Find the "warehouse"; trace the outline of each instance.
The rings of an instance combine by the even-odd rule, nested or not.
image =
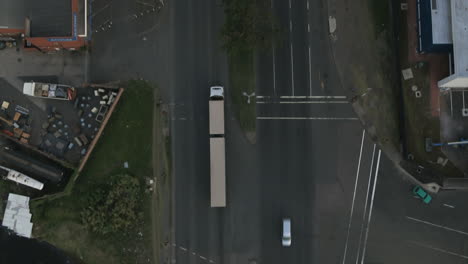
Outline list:
[[[44,0],[40,1],[30,0],[0,0],[0,32],[0,40],[18,39],[19,38],[23,39],[24,48],[29,49],[36,49],[45,52],[49,52],[63,49],[74,50],[86,45],[87,35],[87,1],[83,0]]]

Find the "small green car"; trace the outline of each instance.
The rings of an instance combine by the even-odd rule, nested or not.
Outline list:
[[[415,186],[413,189],[413,193],[422,199],[424,203],[429,204],[431,202],[432,198],[424,189],[419,186]]]

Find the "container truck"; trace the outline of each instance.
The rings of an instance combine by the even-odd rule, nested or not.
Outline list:
[[[210,207],[226,207],[226,187],[225,164],[225,144],[224,129],[225,125],[224,118],[224,90],[222,86],[210,86],[209,113],[209,123],[210,145],[210,186],[211,196]]]

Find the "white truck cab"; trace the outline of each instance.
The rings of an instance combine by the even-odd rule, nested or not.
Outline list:
[[[210,88],[210,98],[215,99],[217,98],[222,99],[224,98],[224,90],[222,86],[213,86],[211,87]]]

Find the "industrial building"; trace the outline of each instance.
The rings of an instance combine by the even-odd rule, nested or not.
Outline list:
[[[466,25],[468,24],[468,1],[464,0],[417,0],[418,14],[418,51],[421,53],[445,53],[449,54],[450,61],[449,65],[450,69],[450,76],[443,79],[438,82],[438,86],[443,90],[468,88],[468,33]]]
[[[29,197],[10,193],[8,197],[7,204],[2,223],[2,225],[15,232],[17,235],[29,238],[31,237],[32,229],[33,225],[31,221],[32,215],[29,208]]]
[[[88,37],[87,8],[87,1],[83,0],[44,0],[40,1],[32,0],[0,0],[0,40],[8,40],[22,38],[25,49],[36,49],[45,52],[57,51],[63,49],[74,50],[84,46]]]

